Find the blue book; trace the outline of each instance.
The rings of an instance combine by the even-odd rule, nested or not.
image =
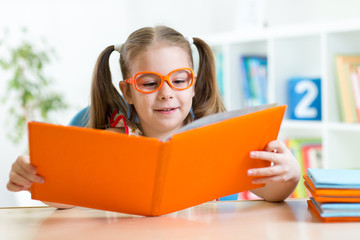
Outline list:
[[[251,87],[253,91],[254,97],[253,102],[257,105],[266,104],[267,100],[267,68],[266,70],[267,61],[265,57],[254,57],[249,59],[250,75]]]
[[[360,203],[322,203],[318,202],[313,198],[311,197],[310,199],[314,205],[321,216],[322,217],[360,217]]]
[[[243,56],[242,58],[241,56],[241,67],[242,79],[243,95],[245,103],[245,106],[253,106],[252,103],[252,94],[250,86],[250,71],[249,69],[247,57]]]
[[[214,50],[215,59],[216,65],[216,72],[217,82],[219,90],[220,95],[223,99],[224,97],[224,85],[223,66],[224,62],[223,57],[223,52],[221,51],[216,51]]]
[[[307,170],[307,174],[315,186],[317,188],[322,189],[320,188],[341,189],[360,189],[360,170],[354,169],[320,169],[310,168]]]
[[[238,200],[238,193],[230,195],[223,197],[219,198],[220,201],[225,201]]]
[[[255,106],[267,103],[267,57],[265,56],[247,55],[241,57],[241,66],[242,80],[243,94],[245,102],[247,106]]]

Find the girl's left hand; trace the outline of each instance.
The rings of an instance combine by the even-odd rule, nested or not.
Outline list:
[[[259,176],[259,178],[253,179],[253,183],[259,183],[282,182],[298,182],[300,178],[300,167],[297,161],[290,150],[286,147],[285,143],[279,140],[275,140],[268,143],[264,151],[254,151],[250,152],[250,157],[256,159],[260,159],[265,160],[271,162],[271,166],[263,168],[248,169],[248,176]]]

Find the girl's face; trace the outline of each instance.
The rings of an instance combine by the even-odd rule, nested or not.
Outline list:
[[[127,102],[134,105],[140,121],[144,134],[149,137],[155,137],[159,139],[164,139],[170,136],[183,126],[183,122],[189,113],[192,105],[192,99],[194,95],[194,88],[195,84],[191,87],[185,90],[173,90],[165,80],[160,89],[152,93],[142,93],[136,90],[134,86],[121,82],[120,87]],[[179,47],[156,44],[135,58],[131,61],[130,72],[133,77],[137,72],[149,71],[156,72],[164,76],[176,69],[185,67],[192,68],[188,54]]]

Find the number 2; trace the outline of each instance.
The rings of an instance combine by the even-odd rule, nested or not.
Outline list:
[[[301,99],[295,108],[295,115],[299,118],[315,118],[318,114],[317,109],[313,107],[310,107],[310,106],[318,96],[318,89],[315,83],[311,81],[307,80],[305,80],[297,83],[295,87],[295,92],[298,94],[306,93]]]

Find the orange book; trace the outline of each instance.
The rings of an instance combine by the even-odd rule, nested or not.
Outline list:
[[[270,166],[267,161],[249,158],[249,153],[253,150],[263,150],[268,143],[277,137],[286,106],[265,106],[265,107],[246,109],[242,111],[222,113],[203,118],[185,126],[185,128],[196,127],[174,134],[166,143],[154,138],[133,136],[101,130],[57,125],[35,122],[29,122],[29,142],[31,163],[37,168],[38,174],[44,177],[45,184],[34,183],[31,188],[31,194],[33,199],[138,215],[155,216],[173,212],[238,192],[262,187],[264,184],[252,184],[253,177],[247,176],[247,170],[251,168]]]
[[[337,222],[358,222],[360,221],[360,217],[322,217],[321,214],[314,204],[311,200],[307,200],[308,206],[308,208],[312,210],[321,221],[326,223]]]

